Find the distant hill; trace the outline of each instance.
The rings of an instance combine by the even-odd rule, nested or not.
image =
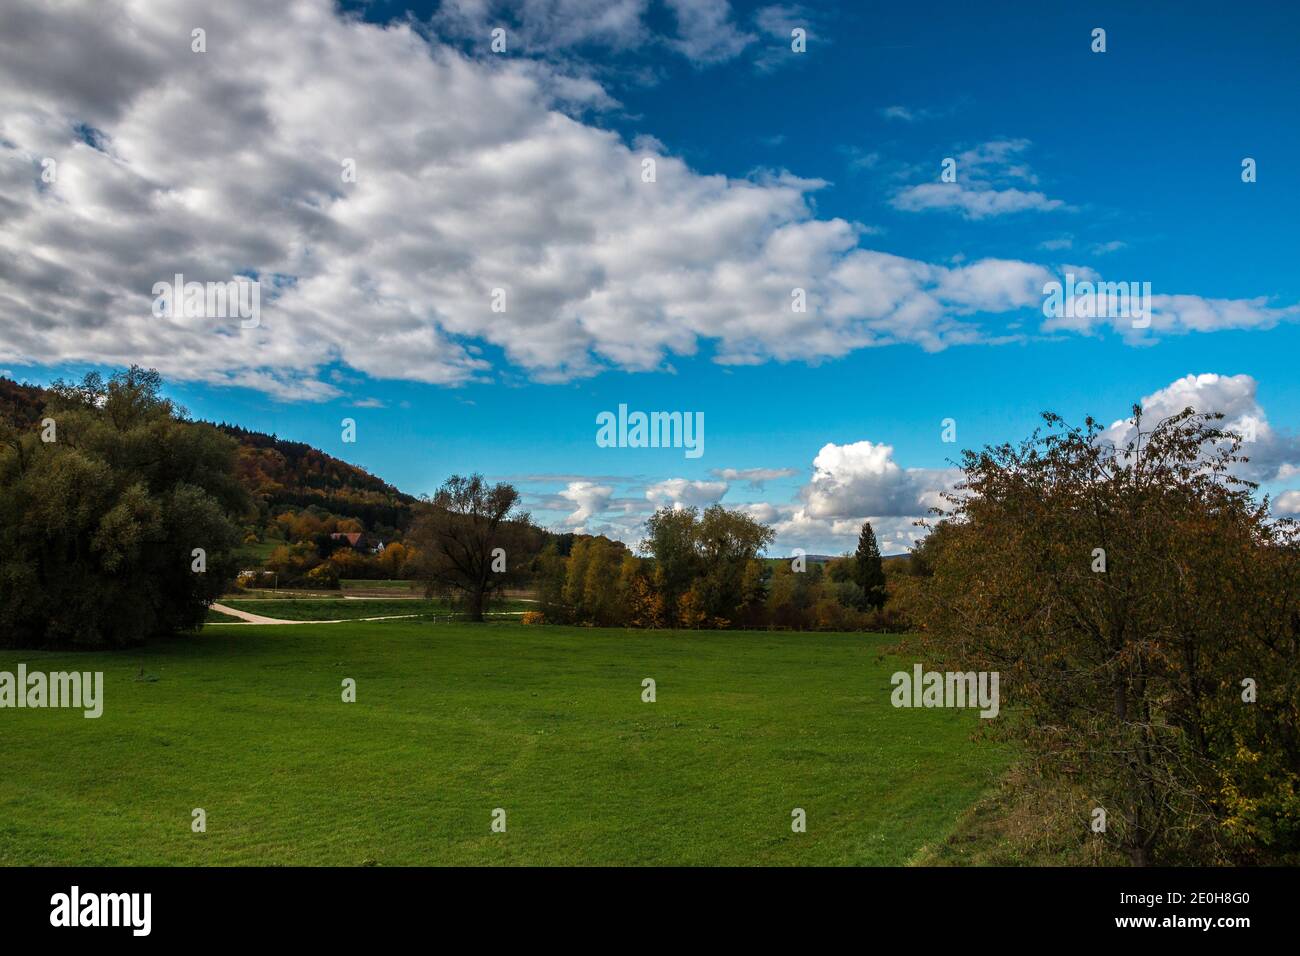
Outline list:
[[[217,427],[240,443],[237,477],[256,499],[265,502],[273,511],[281,507],[304,508],[315,505],[337,515],[358,518],[367,529],[403,528],[408,524],[415,497],[404,493],[361,468],[333,457],[305,443],[291,441],[221,422]]]
[[[287,508],[298,510],[314,505],[335,515],[357,518],[370,530],[406,527],[415,499],[360,468],[326,454],[309,445],[223,423],[215,426],[239,443],[237,475],[254,500],[271,514]],[[0,377],[0,422],[23,428],[37,425],[47,400],[47,390]]]
[[[34,425],[39,421],[46,401],[46,391],[38,387],[22,384],[0,376],[0,422],[19,427]]]

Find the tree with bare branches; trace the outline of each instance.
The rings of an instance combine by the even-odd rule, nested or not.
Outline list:
[[[537,547],[537,534],[528,514],[517,510],[519,492],[507,482],[490,485],[478,474],[468,476],[452,475],[429,501],[422,507],[408,535],[420,553],[418,576],[425,584],[427,594],[444,593],[463,602],[471,621],[481,621],[491,599],[520,577]]]

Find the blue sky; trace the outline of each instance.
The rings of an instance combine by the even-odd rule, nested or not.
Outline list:
[[[122,0],[101,55],[78,61],[93,81],[73,83],[54,66],[11,62],[0,129],[0,198],[15,227],[4,251],[18,264],[0,273],[0,369],[36,382],[136,360],[160,367],[193,414],[308,441],[418,495],[457,471],[517,480],[543,524],[634,538],[647,510],[662,503],[742,505],[779,528],[778,550],[851,548],[855,524],[871,517],[890,551],[903,550],[959,448],[1026,436],[1042,409],[1115,421],[1142,398],[1159,411],[1189,402],[1263,425],[1253,472],[1289,511],[1300,511],[1300,278],[1295,267],[1300,196],[1290,165],[1300,153],[1300,14],[1293,4],[1069,4],[786,5],[654,0],[347,4],[348,20],[323,0],[259,24],[260,41],[236,9],[206,20],[181,2],[165,14]],[[293,276],[284,297],[265,295],[263,330],[149,327],[149,281],[176,271],[221,281],[235,274]],[[1140,336],[1109,320],[1045,327],[1040,280],[1067,272],[1151,284],[1157,320]],[[705,413],[705,451],[596,447],[595,415],[618,407]],[[59,35],[70,58],[87,34],[82,17],[46,13],[25,9],[26,36]],[[768,304],[806,273],[812,317],[795,322]],[[508,328],[480,307],[483,289],[503,285],[513,296]],[[353,192],[321,169],[356,152],[362,174]],[[648,155],[660,164],[650,192],[619,169]],[[68,170],[50,189],[35,183],[46,155]],[[211,45],[200,57],[183,47],[202,19]],[[283,38],[316,38],[277,59],[267,45]],[[937,186],[945,157],[957,159],[957,183]],[[790,51],[790,27],[807,30],[807,52]],[[507,53],[487,48],[494,26],[506,28]],[[341,442],[341,419],[357,420],[357,443]],[[956,420],[957,446],[939,439],[945,418]],[[1242,182],[1242,158],[1257,161],[1257,182]],[[1090,50],[1095,27],[1106,29],[1106,52]]]

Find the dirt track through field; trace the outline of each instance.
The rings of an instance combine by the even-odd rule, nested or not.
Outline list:
[[[238,618],[242,624],[277,625],[326,624],[345,623],[359,621],[378,621],[418,617],[421,614],[399,615],[378,617],[331,620],[286,620],[267,617],[229,607],[215,602],[209,607],[217,612]],[[233,625],[237,622],[208,622],[213,625]]]
[[[236,622],[207,622],[209,626],[240,626],[248,624],[265,625],[337,624],[342,623],[371,622],[422,617],[425,614],[414,614],[328,620],[287,620],[268,617],[237,609],[218,603],[214,603],[209,607],[214,611],[240,619]],[[495,616],[517,616],[525,612],[497,612]]]

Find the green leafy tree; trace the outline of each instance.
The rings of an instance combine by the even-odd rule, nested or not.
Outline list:
[[[640,551],[651,557],[653,564],[653,583],[663,602],[666,618],[676,620],[678,602],[702,572],[700,555],[696,546],[697,509],[664,507],[656,511],[646,522],[646,534],[640,545]]]
[[[695,508],[661,508],[648,520],[646,537],[641,543],[641,550],[652,557],[654,569],[653,580],[663,599],[668,617],[684,621],[684,612],[695,628],[706,622],[737,620],[743,606],[752,599],[753,580],[746,581],[747,566],[773,539],[773,531],[742,512],[715,505],[701,513]]]
[[[105,379],[94,372],[79,382],[52,385],[41,421],[32,426],[0,430],[0,642],[11,647],[110,648],[130,646],[197,627],[238,570],[235,551],[241,539],[239,524],[249,501],[234,476],[236,443],[209,425],[188,421],[185,411],[161,395],[162,379],[156,371],[134,367]]]

